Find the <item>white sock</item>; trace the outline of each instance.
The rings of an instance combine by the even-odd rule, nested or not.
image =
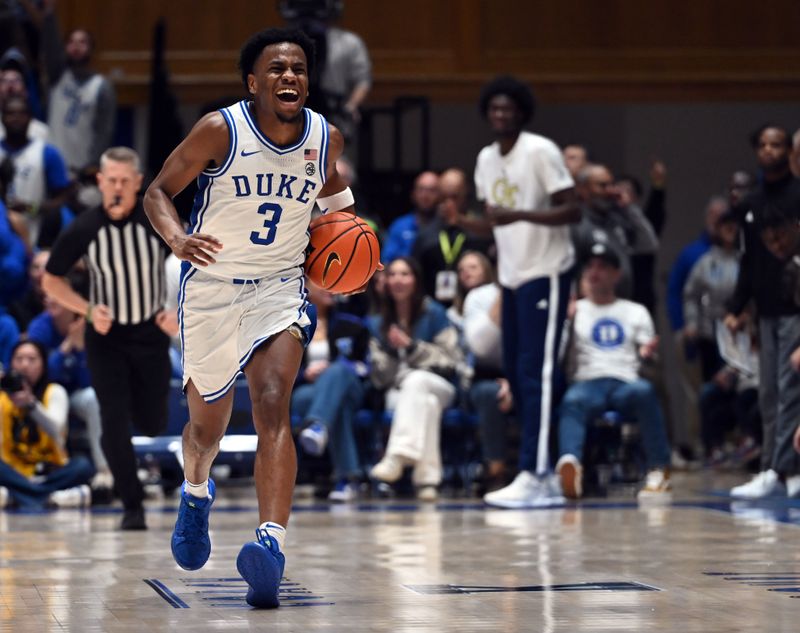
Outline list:
[[[188,493],[193,496],[197,498],[204,499],[208,498],[209,491],[208,488],[208,479],[198,484],[194,484],[185,479],[185,488]]]
[[[280,550],[283,551],[286,534],[286,529],[282,526],[273,522],[264,522],[259,527],[259,529],[264,529],[272,537],[277,541]]]

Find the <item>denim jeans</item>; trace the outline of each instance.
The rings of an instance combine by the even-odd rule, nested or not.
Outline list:
[[[499,383],[495,380],[479,380],[472,384],[469,391],[469,401],[471,406],[476,412],[478,417],[482,454],[485,461],[504,461],[507,456],[507,433],[508,415],[500,411],[498,407],[497,395],[499,390]]]
[[[334,476],[338,479],[360,477],[361,473],[353,427],[356,413],[362,402],[364,395],[363,381],[343,362],[334,361],[318,378],[315,382],[298,386],[292,394],[291,407],[292,413],[300,416],[306,421],[318,422],[329,429],[329,437],[330,455],[334,471]]]
[[[0,459],[0,485],[8,488],[11,497],[21,508],[30,509],[38,509],[43,508],[49,496],[53,492],[88,483],[95,471],[90,461],[82,456],[75,456],[65,465],[56,469],[47,475],[44,481],[36,484]]]
[[[648,468],[667,467],[670,463],[670,449],[662,410],[654,387],[649,381],[642,379],[629,383],[613,378],[600,378],[575,383],[570,386],[561,402],[559,426],[559,455],[572,454],[581,460],[588,425],[606,411],[612,409],[622,414],[624,418],[638,423]]]

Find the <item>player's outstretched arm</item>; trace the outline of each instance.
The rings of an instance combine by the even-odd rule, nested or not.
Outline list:
[[[326,169],[326,183],[320,191],[317,201],[320,206],[323,210],[342,211],[355,214],[354,205],[352,201],[352,195],[349,196],[350,203],[346,206],[328,209],[325,200],[329,200],[335,204],[338,198],[333,198],[339,194],[349,193],[349,188],[338,173],[336,166],[336,162],[342,155],[344,148],[344,140],[342,134],[335,126],[328,124],[329,134],[329,145]]]
[[[195,265],[205,266],[215,261],[212,254],[222,248],[222,243],[211,235],[198,233],[187,235],[179,218],[172,199],[211,164],[218,165],[223,163],[229,149],[229,138],[227,125],[220,112],[213,112],[202,118],[166,160],[160,172],[152,182],[144,197],[145,212],[153,226],[179,259],[186,260]]]

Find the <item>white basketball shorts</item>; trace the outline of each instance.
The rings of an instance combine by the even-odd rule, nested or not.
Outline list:
[[[224,396],[244,369],[257,347],[273,336],[296,324],[302,332],[306,343],[313,336],[314,312],[309,313],[309,305],[302,268],[297,268],[273,277],[256,280],[226,280],[214,277],[184,262],[179,293],[179,315],[184,390],[190,379],[206,402],[212,402]]]

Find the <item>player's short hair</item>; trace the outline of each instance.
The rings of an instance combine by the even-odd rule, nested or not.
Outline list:
[[[765,130],[770,129],[775,129],[783,133],[785,146],[789,149],[792,149],[792,137],[787,128],[778,124],[767,122],[760,126],[750,134],[749,140],[752,148],[757,150],[760,140],[760,139]]]
[[[244,87],[248,89],[247,80],[248,75],[253,73],[253,67],[266,46],[285,42],[299,45],[304,52],[307,60],[308,74],[310,75],[313,69],[315,61],[315,46],[313,40],[301,30],[295,29],[269,28],[252,35],[242,46],[238,65],[241,72],[241,76]]]
[[[794,213],[784,208],[773,204],[764,208],[757,219],[757,228],[762,232],[768,229],[782,229],[789,226],[797,225],[798,221]]]
[[[102,170],[108,161],[127,163],[133,166],[136,171],[141,173],[141,161],[137,152],[130,148],[122,146],[116,146],[108,149],[100,156],[100,169]]]
[[[497,77],[483,87],[479,101],[479,110],[484,119],[487,118],[489,103],[494,96],[503,95],[508,96],[516,103],[522,114],[522,125],[527,124],[534,116],[536,109],[536,102],[531,88],[525,83],[511,76],[506,75]]]

